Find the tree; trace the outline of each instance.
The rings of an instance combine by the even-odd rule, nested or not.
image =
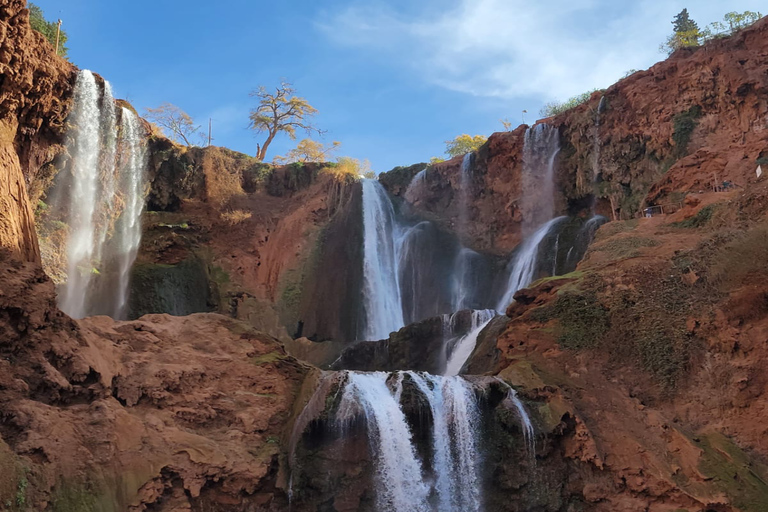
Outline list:
[[[762,14],[758,12],[746,11],[742,13],[732,12],[725,14],[722,22],[714,22],[708,25],[702,32],[702,39],[706,41],[717,38],[726,37],[734,34],[739,31],[752,25],[762,17]]]
[[[193,146],[189,139],[199,133],[200,125],[196,126],[191,117],[177,106],[166,102],[155,108],[146,108],[144,117],[151,122],[162,128],[166,135],[173,140],[183,143],[188,146]]]
[[[487,137],[480,135],[471,136],[467,134],[458,135],[454,140],[445,141],[446,145],[446,151],[445,153],[451,157],[455,157],[461,155],[475,151],[487,141]]]
[[[696,22],[691,19],[686,7],[682,11],[675,16],[672,22],[674,31],[660,47],[660,51],[670,54],[681,48],[690,47],[697,47],[700,43],[700,38],[702,34]]]
[[[330,155],[341,146],[340,141],[333,141],[330,146],[307,138],[299,142],[296,147],[288,152],[285,157],[279,156],[274,157],[273,162],[276,164],[287,164],[297,162],[325,162]]]
[[[280,86],[276,88],[274,93],[269,92],[266,87],[261,86],[250,94],[258,99],[258,106],[250,111],[250,127],[258,133],[266,133],[267,137],[263,144],[257,146],[257,158],[263,162],[269,146],[277,135],[281,132],[286,133],[292,140],[296,140],[296,130],[300,129],[310,133],[315,132],[322,135],[323,131],[318,129],[311,123],[310,119],[317,114],[317,109],[311,106],[306,99],[294,96],[295,90],[289,82],[282,81]]]
[[[674,28],[674,32],[678,33],[687,32],[691,32],[695,31],[698,32],[699,28],[696,22],[690,18],[687,8],[684,8],[681,12],[676,15],[672,23]]]
[[[30,24],[32,28],[43,35],[52,45],[56,46],[57,33],[59,29],[57,22],[47,21],[41,8],[33,3],[29,3],[28,9],[29,9]],[[62,29],[59,33],[59,54],[66,57],[68,49],[65,45],[68,39],[66,32]]]

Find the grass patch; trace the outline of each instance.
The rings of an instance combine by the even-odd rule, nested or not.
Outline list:
[[[252,217],[252,213],[244,210],[231,210],[220,213],[220,218],[226,223],[231,226],[239,224]]]
[[[636,257],[640,255],[640,249],[659,246],[660,242],[654,239],[644,237],[630,236],[611,239],[593,248],[592,250],[606,253],[612,259],[626,259]]]
[[[753,460],[746,455],[743,450],[722,434],[714,432],[697,438],[696,445],[704,451],[698,469],[705,475],[711,478],[714,484],[733,500],[733,504],[741,510],[763,510],[768,500],[768,467]]]
[[[279,351],[274,351],[263,355],[250,358],[250,363],[259,366],[280,361],[285,359],[289,357],[288,355],[284,354]]]
[[[693,216],[685,220],[670,224],[674,227],[679,228],[700,228],[706,226],[710,221],[718,205],[716,204],[711,204],[702,208]]]
[[[600,344],[609,327],[609,316],[607,311],[599,302],[595,293],[588,292],[582,294],[566,293],[559,296],[552,305],[539,308],[531,312],[531,318],[542,323],[557,318],[558,324],[556,330],[558,344],[563,348],[575,350],[597,348]]]
[[[762,277],[768,274],[768,224],[762,223],[738,235],[715,251],[710,267],[710,280],[723,290],[730,290],[738,287],[745,283],[751,276]]]
[[[632,219],[625,221],[617,221],[609,222],[601,226],[600,227],[595,234],[595,240],[597,241],[609,238],[617,234],[634,230],[639,225],[639,219]]]

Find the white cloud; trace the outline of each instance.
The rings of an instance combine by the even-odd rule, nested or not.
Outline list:
[[[340,45],[357,47],[369,51],[387,64],[404,65],[425,81],[448,89],[473,95],[503,98],[536,97],[547,99],[564,99],[593,88],[609,86],[629,70],[646,68],[662,58],[657,48],[671,30],[671,17],[684,7],[684,1],[646,0],[619,2],[608,0],[551,0],[547,1],[497,0],[457,0],[449,10],[432,3],[434,7],[411,19],[384,4],[350,5],[337,12],[328,14],[318,25],[325,34]],[[756,10],[760,2],[748,0],[723,6],[723,2],[702,1],[689,11],[702,27],[731,10]]]

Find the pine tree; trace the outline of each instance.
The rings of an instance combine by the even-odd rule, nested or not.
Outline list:
[[[690,18],[687,8],[684,8],[681,12],[676,15],[672,23],[673,23],[675,33],[685,33],[694,31],[698,32],[699,28],[696,22]]]

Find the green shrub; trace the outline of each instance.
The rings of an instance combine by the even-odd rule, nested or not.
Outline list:
[[[675,148],[674,153],[677,158],[681,158],[687,154],[687,148],[694,130],[698,124],[698,120],[702,114],[700,106],[694,105],[689,109],[674,116],[673,121],[673,140],[675,144]]]
[[[544,105],[539,112],[542,117],[551,117],[557,115],[574,108],[588,101],[594,92],[600,91],[600,89],[593,89],[568,99],[567,101],[563,102],[556,101],[550,102]]]

